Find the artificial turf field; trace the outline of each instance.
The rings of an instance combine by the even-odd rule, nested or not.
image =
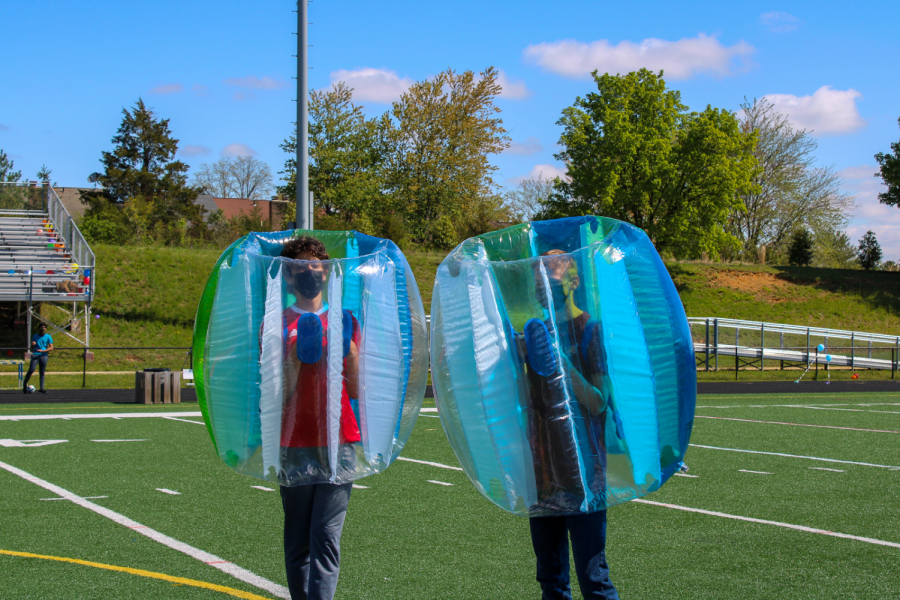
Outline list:
[[[611,575],[623,599],[837,598],[900,599],[900,393],[774,396],[700,396],[687,462],[690,476],[677,476],[645,500],[721,514],[690,512],[670,506],[633,502],[609,510],[608,547]],[[118,418],[7,420],[15,416],[195,412],[197,405],[55,405],[0,405],[0,519],[0,599],[113,599],[276,598],[267,582],[252,585],[184,553],[138,533],[144,527],[236,565],[269,582],[285,586],[280,531],[280,499],[273,485],[235,474],[213,455],[212,445],[198,416]],[[338,598],[539,598],[526,520],[498,510],[478,494],[460,470],[400,460],[382,474],[361,480],[353,491],[343,537]],[[457,463],[434,413],[423,412],[402,457],[457,467]],[[85,507],[35,483],[35,478],[83,498]],[[19,445],[26,440],[67,440],[47,445]],[[724,515],[762,520],[753,523]],[[114,521],[131,518],[130,527]]]

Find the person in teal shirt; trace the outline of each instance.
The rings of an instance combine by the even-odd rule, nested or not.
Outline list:
[[[40,380],[40,393],[47,393],[45,386],[45,373],[48,360],[49,354],[53,349],[53,338],[48,334],[46,325],[41,324],[39,328],[39,333],[33,336],[31,342],[31,347],[32,355],[29,369],[24,379],[23,392],[27,394],[28,382],[34,372],[36,367],[39,368]]]

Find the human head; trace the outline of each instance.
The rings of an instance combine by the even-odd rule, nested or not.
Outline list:
[[[308,261],[306,262],[291,262],[287,264],[291,284],[294,290],[298,295],[310,300],[318,298],[325,281],[325,270],[320,261],[329,260],[329,255],[323,243],[319,240],[310,236],[301,236],[291,240],[283,247],[280,255],[293,261]]]
[[[573,291],[579,287],[580,279],[575,262],[570,255],[559,249],[553,249],[540,254],[544,258],[539,262],[535,261],[533,265],[535,277],[537,297],[539,301],[545,308],[549,308],[549,301],[540,267],[542,262],[551,288],[553,303],[556,310],[562,310],[565,306]]]
[[[43,335],[44,334],[46,334],[47,330],[47,326],[44,324],[40,324],[39,327],[39,333]]]

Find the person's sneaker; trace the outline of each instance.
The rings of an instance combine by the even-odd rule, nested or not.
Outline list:
[[[28,393],[27,386],[27,384],[26,383],[23,387],[23,393],[26,394]]]
[[[38,390],[40,392],[38,393],[43,393],[45,394],[49,392],[47,391],[49,390],[42,389]]]

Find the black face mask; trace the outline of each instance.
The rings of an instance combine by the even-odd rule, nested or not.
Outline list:
[[[325,273],[321,271],[306,270],[294,275],[293,285],[296,292],[302,296],[309,299],[315,298],[321,291],[324,285],[325,279]]]
[[[561,310],[565,305],[567,294],[561,281],[550,278],[551,295],[555,310]],[[543,307],[549,309],[550,303],[545,285],[542,278],[537,278],[536,284],[536,297]]]

